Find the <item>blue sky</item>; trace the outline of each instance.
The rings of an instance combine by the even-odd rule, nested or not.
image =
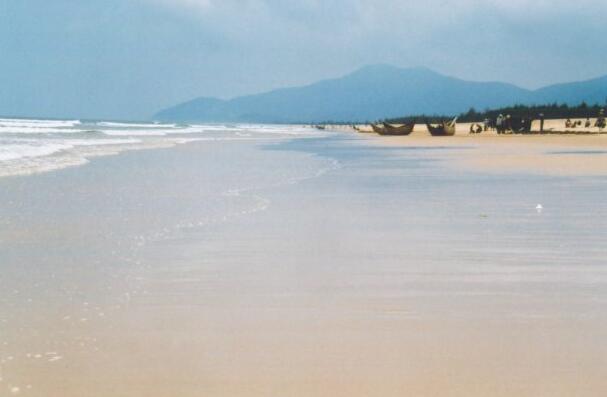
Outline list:
[[[388,63],[400,66],[427,66],[439,72],[471,80],[499,80],[533,88],[557,82],[585,79],[607,74],[607,3],[603,0],[579,0],[575,2],[560,0],[430,0],[420,1],[386,0],[305,0],[299,1],[255,0],[0,0],[0,114],[53,117],[144,119],[163,107],[199,96],[231,97],[286,86],[301,85],[325,78],[340,76],[367,64]]]

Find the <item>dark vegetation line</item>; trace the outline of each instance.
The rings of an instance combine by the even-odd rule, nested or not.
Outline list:
[[[493,109],[489,109],[480,112],[472,108],[467,112],[458,115],[458,122],[478,122],[487,119],[494,120],[501,114],[505,116],[510,114],[513,118],[532,119],[538,119],[542,113],[545,119],[590,118],[598,117],[600,110],[605,107],[599,104],[591,105],[583,102],[576,106],[570,106],[566,104],[560,104],[555,103],[546,105],[517,105]],[[427,119],[431,122],[438,122],[443,120],[452,119],[456,115],[417,115],[385,120],[388,122],[397,124],[414,121],[422,122]]]
[[[525,119],[539,119],[542,113],[545,119],[577,119],[594,118],[598,116],[601,109],[604,109],[607,105],[598,105],[600,104],[589,105],[585,102],[575,106],[570,106],[566,104],[559,104],[555,103],[546,105],[517,105],[493,109],[487,109],[480,112],[473,108],[464,113],[457,115],[459,123],[460,122],[481,122],[486,119],[495,120],[501,114],[505,116],[510,114],[512,118]],[[453,119],[456,115],[432,115],[423,114],[380,120],[390,123],[399,124],[413,122],[422,123],[427,120],[432,123],[436,123],[446,120]],[[339,125],[360,124],[352,122],[341,122],[325,121],[319,124],[335,124]],[[379,120],[367,120],[367,124],[370,122],[376,122]]]

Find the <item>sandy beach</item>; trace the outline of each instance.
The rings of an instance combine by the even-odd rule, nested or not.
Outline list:
[[[380,137],[342,132],[276,141],[198,141],[163,149],[128,151],[110,157],[96,157],[85,165],[38,174],[0,179],[0,328],[0,395],[59,397],[104,396],[393,396],[602,397],[607,389],[607,268],[607,202],[604,198],[607,167],[604,136],[460,136],[436,139],[417,132],[409,137]]]
[[[607,175],[607,134],[599,134],[596,128],[586,131],[582,128],[577,129],[578,134],[560,134],[554,133],[525,135],[521,134],[509,134],[499,135],[493,131],[474,134],[469,133],[470,123],[459,123],[454,137],[433,137],[429,135],[425,126],[418,123],[411,135],[389,137],[372,134],[358,134],[363,137],[370,138],[370,143],[398,147],[437,147],[462,148],[462,152],[454,152],[452,157],[440,157],[449,163],[448,166],[454,166],[470,171],[507,174],[514,173],[541,174],[557,176],[593,175],[598,176]],[[564,125],[565,120],[546,120],[546,131],[556,130]],[[540,128],[534,122],[534,131]]]
[[[607,397],[607,0],[570,1],[226,0],[0,0],[0,397]]]

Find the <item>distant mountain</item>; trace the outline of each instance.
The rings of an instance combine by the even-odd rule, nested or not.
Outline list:
[[[607,96],[607,77],[584,82],[556,85],[533,91],[527,90],[511,84],[495,82],[472,82],[442,75],[425,68],[401,68],[385,65],[375,65],[365,67],[341,78],[326,80],[303,87],[280,89],[265,93],[240,97],[225,101],[212,98],[198,98],[158,112],[153,118],[163,121],[204,122],[312,123],[326,121],[364,121],[418,114],[458,114],[474,107],[478,109],[492,108],[518,104],[550,103],[554,102],[576,104],[584,100],[590,103],[603,102]]]
[[[546,103],[566,103],[570,105],[576,105],[584,101],[589,104],[603,104],[607,103],[607,76],[580,82],[567,83],[563,84],[558,84],[539,89],[533,92],[534,96],[534,102],[543,104]]]

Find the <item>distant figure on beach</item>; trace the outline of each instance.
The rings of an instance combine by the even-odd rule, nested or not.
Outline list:
[[[591,127],[591,123],[590,118],[587,118],[585,124],[585,128],[589,128]]]
[[[501,114],[500,113],[496,120],[496,129],[498,134],[500,134],[504,132],[504,116]]]
[[[515,116],[515,117],[510,116],[506,118],[506,126],[511,133],[529,133],[531,130],[532,119],[531,118]]]
[[[543,113],[541,113],[539,114],[540,124],[540,132],[543,132],[544,130],[544,123],[545,117]]]
[[[474,123],[473,122],[470,126],[469,133],[472,134],[480,134],[482,131],[483,133],[483,128],[480,124]]]
[[[600,129],[606,128],[605,113],[604,109],[601,109],[595,123],[595,127],[597,127]]]
[[[532,120],[531,118],[521,118],[520,123],[517,129],[518,132],[523,133],[527,133],[531,132]]]
[[[568,118],[565,123],[565,128],[570,128],[572,127],[572,123],[570,119]]]
[[[512,119],[511,115],[509,114],[508,114],[505,119],[504,122],[504,132],[508,131],[513,132]]]
[[[492,126],[490,125],[492,124],[490,119],[489,118],[485,118],[483,123],[483,127],[485,132],[489,130]]]

